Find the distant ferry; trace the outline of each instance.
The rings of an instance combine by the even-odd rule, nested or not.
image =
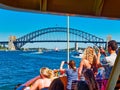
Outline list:
[[[53,50],[55,51],[59,51],[59,49],[57,47]]]
[[[38,53],[43,53],[42,50],[43,49],[38,49]]]

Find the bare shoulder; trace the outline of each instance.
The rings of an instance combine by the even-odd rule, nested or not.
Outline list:
[[[36,82],[40,84],[41,83],[43,83],[43,79],[38,79]]]
[[[80,62],[84,64],[88,63],[88,60],[84,59]]]
[[[39,84],[40,83],[40,79],[36,80],[34,84]]]
[[[90,66],[90,62],[88,60],[84,59],[83,64],[84,66],[89,67]]]
[[[30,89],[31,90],[35,90],[39,87],[40,81],[39,83],[40,79],[39,79],[35,81]]]

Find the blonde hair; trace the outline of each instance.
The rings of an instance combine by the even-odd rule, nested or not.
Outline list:
[[[84,50],[83,57],[81,57],[89,61],[91,65],[92,63],[93,65],[93,62],[95,54],[95,50],[91,47],[88,47]]]
[[[44,76],[49,78],[49,74],[48,73],[49,69],[50,68],[44,67],[40,69],[40,74],[42,74]]]
[[[49,78],[53,78],[55,75],[53,70],[50,69],[48,70]]]
[[[50,78],[54,77],[54,73],[53,70],[50,69],[46,67],[44,67],[40,69],[40,74],[44,75],[45,77]]]

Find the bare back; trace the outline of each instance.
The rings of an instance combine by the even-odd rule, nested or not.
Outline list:
[[[30,89],[30,90],[34,90],[38,89],[41,90],[43,88],[49,87],[51,83],[51,79],[43,78],[45,79],[39,79],[34,83]]]
[[[91,65],[89,61],[87,60],[83,60],[83,68],[87,69],[91,69]]]

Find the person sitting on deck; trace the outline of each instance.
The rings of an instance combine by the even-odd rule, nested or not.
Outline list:
[[[67,84],[67,90],[71,90],[72,81],[74,80],[78,80],[78,69],[76,68],[75,61],[74,60],[70,60],[69,63],[68,63],[64,61],[61,62],[60,71],[61,72],[62,72],[66,73],[67,77],[67,81],[68,79]],[[65,63],[69,65],[69,69],[63,69],[63,66]]]
[[[94,49],[91,47],[87,47],[84,51],[82,59],[80,63],[79,70],[78,68],[78,72],[79,80],[82,75],[82,72],[86,69],[91,69],[94,73],[95,76],[97,73],[97,66],[100,66],[98,65],[99,63],[99,62],[96,54]]]
[[[32,85],[30,89],[31,90],[43,90],[43,88],[48,88],[50,85],[52,81],[51,78],[51,73],[50,75],[51,72],[49,71],[51,70],[45,67],[44,67],[40,69],[40,79],[36,80]]]

